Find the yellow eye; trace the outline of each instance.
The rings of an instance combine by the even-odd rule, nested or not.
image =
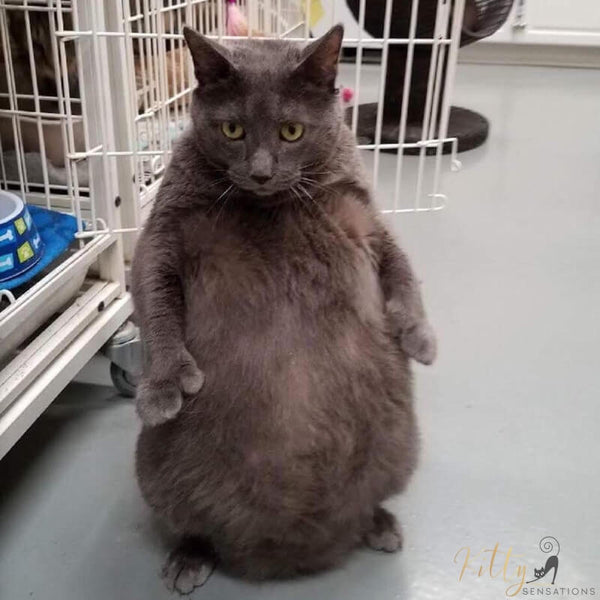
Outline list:
[[[289,142],[293,142],[298,140],[302,137],[304,130],[303,124],[298,123],[288,123],[283,125],[280,131],[280,135],[282,139]]]
[[[232,140],[238,140],[243,138],[245,134],[244,128],[240,124],[232,122],[224,122],[221,126],[221,130],[226,137]]]

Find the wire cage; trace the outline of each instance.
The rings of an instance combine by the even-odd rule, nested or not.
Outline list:
[[[317,25],[326,25],[319,0],[235,0],[247,22],[244,31],[233,31],[228,18],[229,2],[222,0],[0,0],[0,188],[18,195],[29,205],[70,216],[74,224],[73,238],[64,252],[26,284],[10,290],[0,279],[0,452],[2,456],[93,354],[101,348],[133,312],[126,285],[127,265],[132,256],[136,237],[158,189],[177,137],[186,128],[194,79],[181,32],[184,24],[222,40],[238,35],[308,40]],[[383,213],[436,210],[444,206],[442,167],[445,160],[458,164],[454,156],[443,158],[442,145],[456,142],[446,137],[450,95],[465,0],[437,0],[435,35],[423,40],[415,35],[416,8],[412,17],[410,35],[404,39],[390,38],[391,0],[387,0],[383,36],[375,39],[362,34],[367,0],[360,0],[358,35],[348,34],[343,46],[355,49],[355,62],[341,65],[340,84],[354,90],[354,101],[348,105],[350,125],[356,133],[358,101],[370,94],[381,106],[384,94],[387,53],[391,44],[406,44],[409,62],[412,48],[428,43],[432,51],[423,139],[416,144],[405,143],[406,114],[400,117],[398,142],[394,144],[381,144],[381,109],[378,113],[375,142],[360,146],[372,171],[373,185]],[[363,64],[365,49],[380,49],[381,65]],[[415,149],[417,156],[405,157],[402,149]]]

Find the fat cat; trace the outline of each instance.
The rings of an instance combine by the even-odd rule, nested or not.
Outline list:
[[[343,29],[339,25],[305,48],[287,41],[234,41],[226,48],[187,28],[184,32],[198,82],[192,104],[192,127],[178,143],[136,250],[132,273],[135,312],[150,357],[135,400],[143,425],[137,444],[136,467],[143,498],[182,542],[169,557],[163,573],[171,587],[185,594],[204,581],[215,559],[224,570],[252,579],[288,577],[334,567],[361,543],[386,552],[399,549],[403,540],[396,518],[380,505],[386,498],[404,489],[416,465],[418,446],[409,358],[428,364],[435,359],[436,341],[424,311],[419,284],[407,260],[381,222],[374,207],[353,136],[344,123],[335,85]]]

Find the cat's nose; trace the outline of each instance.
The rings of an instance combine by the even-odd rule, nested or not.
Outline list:
[[[273,175],[273,165],[274,161],[270,152],[265,148],[262,147],[257,149],[251,157],[249,163],[249,175],[252,180],[261,185],[267,182]]]
[[[252,180],[262,185],[268,181],[273,177],[269,175],[251,175]]]

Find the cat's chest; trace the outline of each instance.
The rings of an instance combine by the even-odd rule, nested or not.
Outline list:
[[[376,271],[369,243],[369,228],[351,227],[334,217],[319,219],[293,214],[270,219],[252,218],[238,219],[216,225],[207,223],[195,231],[192,226],[188,232],[188,248],[194,247],[186,266],[187,302],[197,306],[210,304],[228,309],[244,306],[247,310],[274,310],[283,304],[299,303],[315,309],[324,306],[357,302],[364,293],[377,295]]]

